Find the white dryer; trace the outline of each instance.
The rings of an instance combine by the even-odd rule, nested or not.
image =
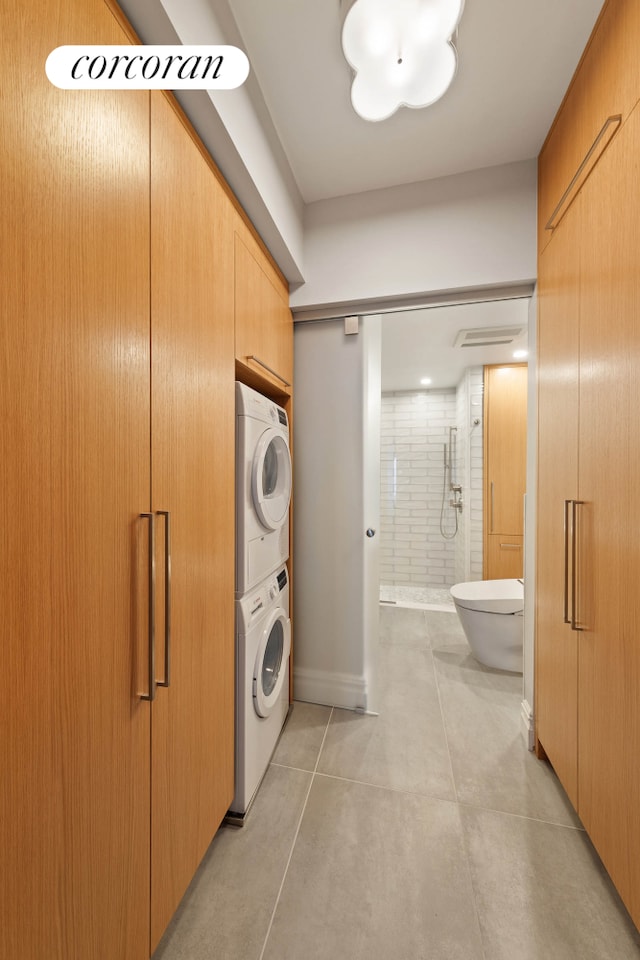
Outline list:
[[[291,626],[289,616],[289,590],[287,570],[284,566],[236,602],[236,724],[235,795],[227,817],[230,822],[242,823],[267,769],[289,710],[289,657],[291,645]]]
[[[242,596],[280,566],[289,557],[289,506],[291,495],[291,463],[289,441],[289,426],[286,411],[271,400],[243,384],[236,382],[236,597]]]

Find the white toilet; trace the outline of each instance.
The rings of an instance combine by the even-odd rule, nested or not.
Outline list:
[[[468,582],[456,584],[450,590],[461,623],[473,654],[478,661],[490,667],[518,673],[523,673],[523,627],[524,593],[523,583],[516,579],[503,579]]]

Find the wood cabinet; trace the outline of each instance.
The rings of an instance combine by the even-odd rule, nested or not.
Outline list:
[[[66,0],[64,4],[26,4],[19,14],[3,18],[1,71],[3,168],[0,372],[2,420],[0,426],[0,592],[2,597],[0,695],[0,957],[24,960],[131,960],[148,955],[150,738],[150,709],[136,697],[136,658],[145,631],[143,597],[146,534],[137,517],[149,505],[150,334],[149,321],[149,94],[145,92],[62,92],[49,83],[42,66],[54,46],[71,43],[127,43],[127,38],[105,4]]]
[[[636,55],[640,41],[640,6],[636,0],[608,0],[603,9],[563,103],[561,111],[548,136],[539,159],[538,248],[543,250],[553,234],[548,224],[551,217],[557,223],[606,148],[620,121],[624,121],[640,98],[640,61]],[[562,117],[571,116],[571,124],[562,122]],[[563,195],[569,190],[565,203],[561,204]],[[588,161],[583,168],[582,163],[588,156]]]
[[[578,634],[571,629],[570,614],[569,552],[573,502],[578,500],[578,377],[580,249],[581,226],[580,209],[582,199],[578,197],[574,208],[557,229],[551,242],[540,258],[538,272],[538,456],[536,659],[535,713],[538,737],[573,803],[577,809]]]
[[[41,67],[52,48],[63,43],[126,43],[128,35],[104,3],[66,0],[6,19],[0,70],[9,95],[2,115],[5,173],[0,238],[5,275],[2,285],[0,480],[3,519],[0,528],[3,669],[0,673],[0,957],[34,960],[144,960],[157,942],[233,796],[234,629],[233,624],[234,365],[232,204],[209,164],[163,95],[144,92],[62,92],[51,85]],[[156,679],[164,680],[165,598],[170,598],[171,682],[149,703],[150,585],[150,523],[155,533]],[[166,541],[162,510],[170,512],[170,544]],[[170,585],[163,557],[170,545]]]
[[[235,255],[235,333],[236,371],[239,379],[282,402],[292,392],[293,372],[293,322],[288,303],[288,289],[284,280],[266,256],[241,218],[236,216],[234,249]]]
[[[489,575],[486,579],[510,579],[522,577],[523,565],[523,536],[515,536],[503,534],[490,534],[487,538],[487,571]]]
[[[640,559],[633,515],[640,463],[640,442],[636,424],[640,346],[637,311],[640,300],[640,230],[636,213],[640,206],[638,159],[640,155],[640,108],[636,108],[604,155],[583,192],[583,229],[581,244],[579,387],[580,391],[578,513],[577,541],[578,553],[576,612],[579,627],[578,712],[578,812],[636,923],[640,925],[640,768],[638,761],[640,746],[640,648],[638,641]]]
[[[233,316],[233,207],[204,156],[167,98],[154,92],[151,104],[151,282],[152,406],[151,411],[152,511],[170,511],[171,553],[171,687],[158,689],[152,708],[151,947],[155,948],[232,800],[234,789],[234,528],[235,414]],[[167,671],[162,657],[163,599],[169,585],[159,576],[157,621],[159,677]],[[158,564],[164,555],[165,520],[158,515]]]
[[[527,378],[527,364],[488,365],[484,369],[484,514],[485,518],[484,555],[484,579],[522,577],[523,561],[522,551],[524,519],[524,496],[526,484]]]
[[[640,299],[640,231],[636,217],[640,201],[640,107],[636,107],[621,125],[539,259],[540,287],[538,564],[536,642],[536,733],[540,749],[548,754],[635,923],[640,925],[640,769],[637,759],[640,746],[640,648],[638,644],[640,559],[632,510],[639,487],[640,451],[636,421],[640,351],[637,316]],[[566,539],[563,533],[563,501],[571,500]],[[609,4],[620,12],[619,28],[623,30],[628,4]],[[573,125],[571,113],[560,118],[570,131]]]

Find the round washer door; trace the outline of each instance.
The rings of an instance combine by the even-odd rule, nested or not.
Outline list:
[[[253,673],[253,697],[254,707],[259,717],[268,717],[279,699],[286,676],[286,664],[289,656],[291,639],[290,621],[282,608],[275,608],[268,618],[259,643]]]
[[[268,530],[277,530],[285,523],[291,495],[291,459],[288,445],[282,433],[274,428],[269,428],[261,436],[256,447],[252,468],[252,495],[254,506],[260,521]]]

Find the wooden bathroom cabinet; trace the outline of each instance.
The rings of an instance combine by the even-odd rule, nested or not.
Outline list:
[[[640,389],[640,338],[638,332],[640,237],[637,212],[640,207],[640,105],[640,73],[635,52],[640,41],[639,5],[625,0],[610,0],[604,7],[591,42],[540,158],[540,189],[561,196],[563,184],[547,178],[556,145],[575,139],[571,155],[587,156],[590,146],[578,97],[594,91],[592,102],[600,106],[602,122],[614,112],[621,120],[604,149],[591,155],[587,176],[575,196],[570,196],[550,237],[540,236],[539,270],[538,445],[538,499],[535,709],[537,747],[552,763],[636,925],[640,925],[640,764],[640,645],[638,641],[640,618],[640,565],[634,509],[640,490],[640,441],[636,424]]]
[[[524,497],[526,482],[527,379],[527,364],[485,365],[484,373],[484,579],[517,578],[523,576]]]

